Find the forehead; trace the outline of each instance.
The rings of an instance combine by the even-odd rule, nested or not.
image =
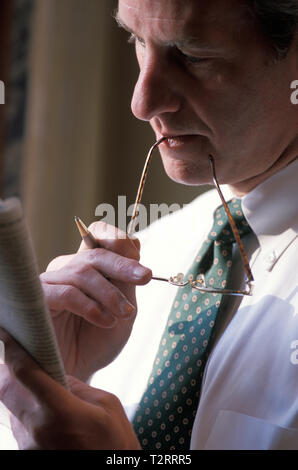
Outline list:
[[[248,18],[247,1],[243,0],[119,0],[118,15],[121,21],[140,36],[147,34],[157,35],[160,40],[164,34],[166,41],[168,34],[185,35],[196,33],[196,35],[205,35],[216,34],[216,31],[224,30],[228,33],[235,33],[241,31],[248,23]]]
[[[195,5],[195,1],[191,0],[124,0],[119,0],[119,8],[120,12],[125,10],[130,12],[131,15],[142,16],[142,18],[147,20],[152,19],[160,19],[179,20],[182,14],[185,15],[189,14]]]

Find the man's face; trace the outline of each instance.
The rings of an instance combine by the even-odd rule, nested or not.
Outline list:
[[[245,0],[143,0],[119,0],[118,21],[132,33],[136,42],[136,52],[140,70],[132,101],[132,110],[136,117],[150,122],[157,139],[163,136],[175,136],[159,146],[166,173],[174,180],[186,184],[204,184],[211,181],[208,155],[213,155],[220,183],[229,183],[241,191],[266,177],[267,172],[281,157],[297,132],[296,127],[297,111],[290,101],[290,84],[297,76],[297,62],[292,52],[284,61],[274,62],[263,37],[256,29],[254,20],[248,11]]]

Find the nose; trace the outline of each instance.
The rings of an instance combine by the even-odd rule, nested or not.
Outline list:
[[[173,113],[178,111],[180,107],[180,98],[175,83],[175,74],[170,65],[157,58],[150,57],[145,58],[140,65],[140,73],[134,91],[131,104],[131,108],[134,115],[140,120],[149,121],[153,118],[165,113]]]

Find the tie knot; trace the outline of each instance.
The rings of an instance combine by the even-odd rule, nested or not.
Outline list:
[[[212,240],[219,241],[226,243],[235,243],[235,238],[228,217],[226,213],[223,205],[222,205],[216,209],[214,213],[214,224],[210,233],[208,237]],[[228,206],[230,210],[231,214],[241,237],[250,232],[251,229],[246,220],[242,210],[241,203],[240,199],[234,198],[228,202]]]

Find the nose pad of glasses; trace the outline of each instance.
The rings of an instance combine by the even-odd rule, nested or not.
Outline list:
[[[204,274],[200,274],[196,277],[198,278],[194,281],[193,281],[190,283],[192,287],[206,287],[206,282]]]
[[[185,283],[184,281],[184,277],[185,277],[183,273],[179,273],[175,276],[170,277],[169,282],[174,285],[180,286],[180,287],[188,284],[188,282]]]

